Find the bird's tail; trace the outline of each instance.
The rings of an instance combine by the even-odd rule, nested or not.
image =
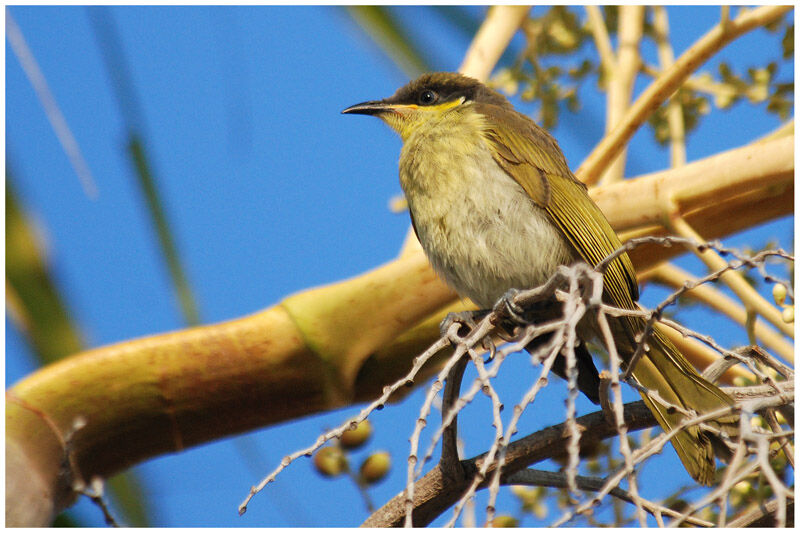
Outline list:
[[[715,385],[702,378],[692,365],[688,363],[672,342],[655,328],[647,340],[648,349],[636,364],[632,374],[636,381],[648,390],[657,392],[659,397],[667,403],[701,415],[729,407],[734,401]],[[678,455],[689,474],[700,484],[711,485],[715,470],[715,449],[718,453],[725,447],[717,445],[722,442],[716,435],[702,430],[698,425],[691,425],[677,432],[671,441]],[[666,433],[683,424],[687,416],[676,408],[668,407],[642,392],[642,398]],[[705,423],[724,429],[729,436],[735,436],[738,432],[738,416],[728,413]],[[624,359],[628,359],[632,354],[636,344],[617,341],[617,348]],[[627,318],[637,323],[624,328],[626,332],[644,330],[644,320],[633,318]],[[629,335],[615,335],[615,339],[630,338]]]

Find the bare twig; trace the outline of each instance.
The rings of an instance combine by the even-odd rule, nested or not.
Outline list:
[[[74,490],[90,499],[96,506],[100,508],[103,514],[106,525],[114,527],[121,527],[111,512],[104,498],[104,483],[101,477],[94,477],[88,487],[83,483],[76,482],[73,486]]]
[[[630,472],[628,479],[631,495],[637,508],[637,514],[642,528],[647,526],[641,501],[638,495],[638,491],[631,452],[627,437],[627,429],[624,424],[624,410],[621,389],[619,381],[620,367],[620,357],[617,351],[615,342],[605,314],[598,311],[597,321],[602,333],[605,343],[609,350],[611,389],[614,396],[612,404],[614,416],[614,422],[619,436],[620,448],[626,466]]]
[[[407,514],[406,526],[411,527],[411,519],[412,515],[415,485],[415,468],[418,458],[419,438],[421,432],[427,424],[427,419],[434,399],[442,387],[443,380],[459,362],[466,352],[489,332],[491,328],[488,320],[484,319],[463,341],[459,342],[454,355],[448,360],[429,389],[410,439],[411,449],[408,459],[407,478],[405,497]],[[455,322],[451,327],[446,338],[450,343],[450,338],[454,338],[460,325]]]
[[[72,484],[72,489],[77,493],[85,496],[100,509],[107,525],[114,527],[121,527],[111,512],[104,498],[104,480],[99,476],[93,476],[88,485],[85,481],[77,466],[74,456],[73,447],[74,438],[77,433],[86,426],[87,422],[84,418],[79,418],[74,420],[72,426],[63,436],[64,452],[71,471],[70,475],[74,480]]]
[[[562,423],[538,431],[509,444],[506,451],[505,473],[501,480],[524,468],[560,453],[569,438],[566,424]],[[413,524],[417,527],[424,526],[460,499],[470,483],[468,479],[460,483],[445,483],[440,469],[436,467],[418,481],[415,494]],[[389,527],[402,525],[406,517],[405,496],[402,492],[373,514],[362,526],[367,527]],[[582,439],[601,440],[616,435],[616,426],[608,423],[602,410],[575,419],[582,432]],[[624,406],[625,424],[631,432],[658,424],[642,400]],[[642,460],[658,452],[668,441],[671,436],[662,434],[648,444],[647,449],[636,453],[636,460]],[[476,472],[489,460],[488,453],[463,461],[467,471]],[[725,389],[734,399],[753,396],[748,391],[751,387]],[[783,403],[771,389],[759,386],[760,393],[773,404]],[[498,466],[496,461],[487,468],[487,472],[494,472]],[[622,479],[626,473],[622,470],[611,481]],[[719,413],[711,413],[708,418],[712,418]],[[485,481],[478,484],[483,488]],[[612,483],[608,490],[617,485]]]
[[[566,426],[562,423],[538,431],[509,444],[506,451],[506,476],[515,472],[550,457],[564,447],[569,437]],[[415,527],[424,526],[460,499],[463,493],[468,488],[469,480],[459,484],[444,484],[440,468],[435,467],[419,481],[414,504],[414,517],[413,522]],[[405,498],[403,493],[388,502],[362,524],[362,527],[395,527],[403,524],[405,517]],[[582,429],[583,438],[602,439],[615,435],[615,428],[607,423],[601,410],[578,418],[576,422]],[[631,431],[656,425],[655,419],[642,401],[625,405],[625,423]],[[462,461],[469,471],[477,471],[489,460],[488,453]],[[497,462],[491,462],[486,471],[493,473],[497,467]]]
[[[793,325],[784,322],[780,312],[760,295],[755,290],[744,278],[730,271],[729,264],[721,257],[712,250],[707,248],[702,250],[695,248],[696,255],[712,270],[725,270],[721,276],[722,281],[744,302],[746,307],[758,313],[786,335],[793,337],[794,333]],[[694,240],[699,243],[703,242],[702,238],[675,209],[669,208],[669,221],[671,228],[679,235]]]
[[[499,413],[503,410],[503,405],[497,392],[491,384],[489,375],[484,367],[484,363],[478,354],[471,352],[472,360],[475,365],[479,375],[479,380],[482,385],[482,391],[491,399],[493,418],[492,425],[495,429],[495,441],[500,441],[503,437],[503,424]],[[499,492],[500,480],[495,475],[489,487],[489,500],[487,504],[487,513],[485,523],[490,524],[494,516],[496,498]]]
[[[298,458],[304,456],[310,456],[327,442],[335,438],[339,438],[348,429],[354,428],[372,412],[383,407],[388,399],[394,392],[403,387],[416,376],[427,361],[441,350],[449,346],[449,341],[445,339],[440,339],[421,355],[414,359],[412,368],[405,377],[390,386],[385,387],[382,395],[366,407],[356,416],[350,419],[338,427],[319,436],[314,444],[302,450],[297,451],[283,458],[280,465],[257,485],[252,487],[248,495],[239,506],[239,515],[244,514],[251,499],[269,483],[275,480],[278,474]]]
[[[654,281],[676,289],[684,286],[688,289],[684,294],[688,297],[704,304],[715,311],[727,316],[743,327],[747,321],[747,312],[741,305],[718,290],[707,284],[701,284],[695,276],[674,265],[665,263],[650,271],[650,278]],[[759,320],[755,325],[756,338],[762,341],[766,346],[785,359],[791,361],[794,353],[794,347],[781,335]]]

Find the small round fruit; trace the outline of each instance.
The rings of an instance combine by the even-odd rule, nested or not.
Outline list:
[[[383,451],[379,451],[370,455],[362,464],[360,470],[361,479],[368,484],[373,484],[383,479],[388,473],[391,467],[391,460],[389,452]]]
[[[355,429],[349,429],[342,434],[339,440],[342,447],[349,450],[359,448],[367,442],[371,436],[372,432],[372,426],[369,420],[364,419]]]
[[[314,465],[318,473],[327,477],[335,477],[347,470],[347,460],[341,449],[337,446],[327,446],[317,451],[314,457]]]

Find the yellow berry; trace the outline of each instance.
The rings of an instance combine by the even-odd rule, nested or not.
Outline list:
[[[372,432],[372,427],[370,422],[365,419],[354,429],[349,429],[343,433],[339,440],[342,447],[346,449],[355,449],[366,443],[371,436]]]
[[[328,477],[335,477],[347,470],[347,460],[341,449],[337,446],[329,446],[318,450],[314,457],[314,465],[317,471],[322,475]]]
[[[733,490],[738,493],[743,495],[748,493],[751,487],[750,481],[742,480],[734,485]]]
[[[781,306],[784,302],[787,294],[786,288],[782,283],[778,283],[773,286],[772,292],[774,300],[777,305]]]
[[[391,458],[389,452],[383,451],[378,451],[369,456],[362,464],[360,470],[361,479],[368,484],[373,484],[383,479],[389,473],[391,466]]]

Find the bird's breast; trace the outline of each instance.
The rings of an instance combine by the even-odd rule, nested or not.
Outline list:
[[[533,202],[521,186],[503,171],[492,158],[492,153],[479,134],[453,132],[452,128],[440,131],[433,128],[423,135],[417,134],[408,139],[401,154],[400,179],[422,247],[437,273],[462,296],[470,298],[481,308],[489,308],[510,288],[525,289],[540,285],[562,264],[572,264],[574,255],[558,229],[552,224],[544,210]]]

